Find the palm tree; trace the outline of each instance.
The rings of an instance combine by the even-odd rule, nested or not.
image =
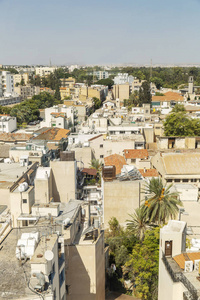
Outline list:
[[[102,165],[99,161],[98,159],[92,159],[90,165],[90,166],[92,169],[96,169],[98,173],[101,169],[102,167]]]
[[[168,186],[164,185],[163,184],[161,179],[159,178],[153,178],[147,183],[146,183],[144,191],[147,196],[147,198],[144,205],[146,206],[146,215],[150,222],[161,224],[162,222],[163,224],[169,219],[175,219],[179,211],[179,206],[183,206],[181,201],[180,200],[177,192],[171,192],[170,190],[172,186],[172,184]]]
[[[129,215],[131,218],[130,220],[126,220],[127,224],[127,229],[131,231],[133,233],[141,240],[143,240],[145,231],[148,229],[149,229],[149,222],[147,219],[145,206],[141,206],[141,207],[136,209],[134,213],[135,214]]]

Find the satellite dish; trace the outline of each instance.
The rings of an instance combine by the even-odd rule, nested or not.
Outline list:
[[[45,253],[45,259],[48,261],[52,261],[54,257],[54,255],[52,251],[51,250],[47,250]]]

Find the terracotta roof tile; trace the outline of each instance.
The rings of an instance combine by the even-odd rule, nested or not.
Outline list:
[[[29,140],[32,136],[31,134],[23,133],[0,133],[0,141],[9,142],[21,141],[25,141]]]
[[[184,101],[184,97],[182,96],[181,95],[181,94],[173,92],[167,92],[163,95],[165,96],[152,96],[152,102],[156,102],[157,101],[161,102],[172,101]]]
[[[113,166],[113,164],[116,168],[116,175],[120,174],[121,172],[122,167],[127,164],[124,157],[120,155],[116,154],[114,154],[104,158],[105,167],[106,166]]]
[[[70,130],[58,128],[50,128],[48,129],[32,139],[35,140],[40,140],[55,141],[59,141],[63,139],[63,138],[67,138],[70,132]]]
[[[148,156],[148,151],[145,149],[124,149],[124,155],[126,159],[134,159],[138,158],[143,159],[148,158],[149,154]]]
[[[143,177],[158,177],[159,175],[156,169],[149,169],[143,170],[145,169],[139,169],[139,171]]]
[[[192,253],[187,252],[189,253],[184,253],[174,256],[173,258],[180,267],[182,269],[186,268],[185,267],[185,261],[193,261],[194,264],[194,260],[196,260],[200,259],[200,252],[190,252]]]
[[[87,173],[88,175],[95,176],[97,175],[97,170],[96,169],[88,168],[84,168],[82,171],[82,173]]]

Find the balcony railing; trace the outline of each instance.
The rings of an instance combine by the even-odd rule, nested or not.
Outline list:
[[[198,295],[198,291],[197,290],[192,284],[186,277],[183,272],[174,272],[174,271],[171,266],[169,262],[163,252],[162,254],[162,259],[165,266],[170,276],[174,283],[175,282],[180,282],[187,288],[188,292],[184,292],[183,295],[184,300],[197,300],[199,299]]]

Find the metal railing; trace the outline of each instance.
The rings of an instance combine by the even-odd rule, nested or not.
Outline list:
[[[186,277],[183,272],[174,272],[169,262],[163,252],[162,255],[162,260],[170,276],[174,283],[175,282],[180,282],[186,287],[188,291],[183,293],[183,296],[184,300],[197,300],[199,299],[198,295],[198,291],[197,290],[193,285]]]

